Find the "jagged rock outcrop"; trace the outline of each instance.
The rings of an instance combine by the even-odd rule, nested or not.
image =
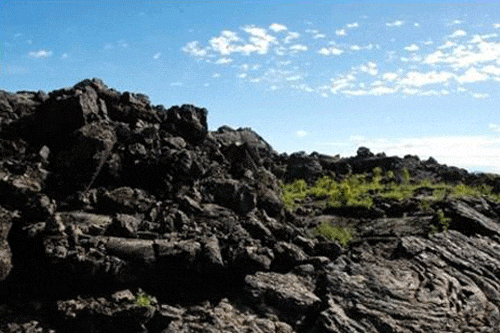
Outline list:
[[[152,105],[146,95],[114,91],[95,78],[48,94],[41,92],[0,93],[0,332],[381,332],[496,332],[500,326],[500,204],[484,199],[447,199],[425,212],[411,199],[403,202],[378,200],[369,211],[306,210],[291,212],[282,204],[280,182],[302,179],[312,182],[324,175],[342,176],[353,173],[371,172],[376,166],[401,178],[404,169],[410,169],[414,178],[487,185],[500,191],[499,178],[441,165],[432,159],[421,161],[412,155],[403,158],[374,155],[367,149],[360,149],[356,157],[344,158],[302,153],[278,155],[267,142],[252,130],[222,127],[216,131],[208,131],[207,110],[190,105],[169,108]],[[324,221],[355,229],[355,238],[346,247],[311,232]],[[435,228],[437,208],[450,217],[448,232],[440,232]]]

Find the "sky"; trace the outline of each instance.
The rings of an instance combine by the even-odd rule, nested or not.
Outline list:
[[[361,145],[375,153],[384,152],[390,156],[418,155],[423,161],[432,155],[438,162],[475,171],[500,173],[500,4],[471,4],[464,1],[410,4],[369,1],[348,2],[235,1],[2,1],[0,9],[0,89],[13,92],[23,90],[47,92],[64,87],[69,87],[86,78],[100,77],[111,89],[147,94],[153,104],[173,105],[192,104],[209,109],[209,129],[214,130],[223,125],[252,128],[279,152],[314,151],[330,155],[353,156]]]

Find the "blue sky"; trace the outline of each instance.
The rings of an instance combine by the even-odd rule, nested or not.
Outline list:
[[[440,162],[477,171],[500,172],[500,6],[492,4],[475,5],[463,3],[405,4],[348,3],[274,1],[265,3],[236,1],[200,2],[36,1],[3,1],[0,8],[1,74],[0,89],[9,91],[28,90],[52,90],[72,85],[86,78],[99,77],[110,87],[123,91],[141,92],[149,95],[152,102],[167,107],[188,103],[207,108],[209,112],[209,125],[212,130],[226,124],[233,127],[252,127],[280,152],[313,151],[334,155],[352,156],[360,145],[390,155],[416,154],[423,159],[432,156]]]

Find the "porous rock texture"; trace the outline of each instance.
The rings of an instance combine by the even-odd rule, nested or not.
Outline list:
[[[448,199],[440,207],[451,219],[449,232],[428,234],[434,215],[420,211],[410,202],[383,202],[366,212],[313,211],[290,212],[281,201],[279,181],[305,179],[310,182],[325,174],[342,175],[369,171],[378,166],[384,171],[410,169],[416,177],[468,183],[485,183],[500,191],[498,179],[439,164],[434,160],[420,161],[416,156],[388,157],[361,148],[356,157],[346,158],[300,153],[280,155],[253,130],[222,127],[216,131],[207,130],[207,110],[189,105],[167,109],[151,105],[146,95],[115,91],[96,78],[47,94],[40,92],[0,93],[0,332],[355,332],[498,332],[500,328],[500,205],[485,199]],[[313,236],[310,231],[322,221],[347,221],[356,229],[356,239],[344,248],[335,241]]]

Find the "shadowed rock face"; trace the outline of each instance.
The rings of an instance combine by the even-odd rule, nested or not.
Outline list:
[[[313,153],[277,154],[267,142],[250,129],[221,128],[216,131],[208,131],[207,110],[190,105],[169,108],[153,106],[145,95],[114,91],[95,78],[48,94],[41,92],[0,93],[0,319],[0,332],[383,332],[497,332],[500,325],[500,205],[486,199],[446,199],[438,206],[450,219],[448,232],[428,234],[434,221],[433,213],[420,210],[414,201],[377,203],[369,210],[318,210],[286,211],[282,202],[279,182],[305,178],[309,183],[324,175],[371,172],[375,167],[396,172],[397,178],[405,167],[417,178],[488,185],[500,191],[499,178],[475,174],[411,156],[403,158],[375,155],[365,148],[359,150],[357,156],[345,159]],[[335,241],[313,236],[311,231],[323,221],[348,225],[356,230],[356,238],[345,248]]]

